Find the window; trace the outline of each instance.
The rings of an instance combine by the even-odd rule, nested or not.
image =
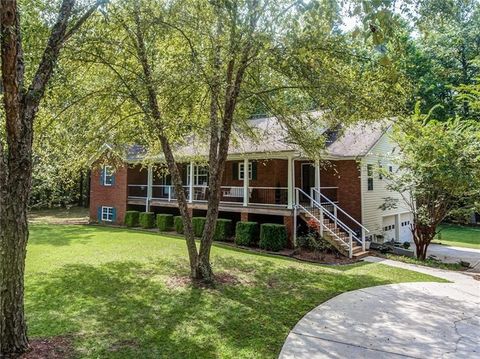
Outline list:
[[[196,186],[206,186],[208,183],[208,176],[209,172],[208,167],[195,165],[193,168],[194,168],[193,175],[193,185]],[[190,166],[188,166],[187,169],[187,183],[190,184]]]
[[[245,163],[242,162],[238,163],[238,178],[239,180],[243,180],[244,178],[244,164]],[[248,176],[249,180],[252,180],[253,169],[252,162],[249,162],[248,165]]]
[[[111,166],[104,166],[102,172],[103,180],[102,182],[104,186],[112,186],[114,182],[113,169]]]
[[[373,189],[373,165],[371,164],[367,164],[367,189],[370,191],[374,190]]]
[[[379,166],[379,180],[382,180],[383,178],[383,171],[382,173],[383,169],[383,167],[380,163]]]
[[[373,175],[373,166],[372,164],[368,164],[367,167],[367,175],[368,177],[372,177]]]
[[[107,207],[103,206],[102,208],[101,215],[101,221],[103,221],[112,222],[114,219],[114,208],[112,207]]]

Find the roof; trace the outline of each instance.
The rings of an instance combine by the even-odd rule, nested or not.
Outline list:
[[[274,117],[249,120],[249,124],[255,136],[243,134],[236,130],[230,145],[229,156],[266,153],[272,154],[290,152],[301,154],[302,150],[299,146],[291,141],[287,129]],[[324,154],[330,157],[338,157],[353,158],[365,156],[384,134],[391,125],[392,121],[379,121],[358,123],[347,127],[330,130],[326,127],[315,129],[329,138]],[[208,145],[197,136],[191,136],[185,145],[179,146],[175,151],[176,156],[185,157],[207,156],[208,152]],[[126,161],[139,161],[145,158],[146,150],[141,146],[135,145],[128,147],[126,154]],[[159,158],[164,157],[159,154]]]

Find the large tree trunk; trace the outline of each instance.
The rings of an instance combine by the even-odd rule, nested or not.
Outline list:
[[[87,19],[100,4],[100,1],[87,10],[83,16],[67,31],[75,0],[62,0],[56,21],[53,26],[41,60],[28,89],[24,86],[24,66],[19,15],[16,0],[0,0],[1,67],[3,91],[3,100],[5,116],[5,132],[6,146],[0,137],[0,358],[16,357],[28,349],[27,329],[24,314],[24,276],[26,249],[28,238],[27,208],[31,185],[32,163],[33,122],[58,59],[60,50],[67,38],[73,34]]]
[[[24,352],[28,349],[27,329],[24,314],[24,276],[26,247],[28,239],[27,211],[26,206],[28,199],[29,178],[24,177],[16,179],[17,185],[15,189],[9,193],[3,190],[0,206],[0,249],[1,253],[0,268],[1,304],[0,329],[0,357],[13,357]]]

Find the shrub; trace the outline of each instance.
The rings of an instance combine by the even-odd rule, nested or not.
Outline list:
[[[259,247],[263,249],[274,251],[278,251],[285,247],[287,240],[287,233],[285,225],[277,224],[270,224],[262,224],[260,230],[260,236]]]
[[[153,228],[155,224],[155,214],[152,212],[143,212],[139,214],[139,219],[140,225],[141,227],[146,229]]]
[[[126,211],[125,215],[125,219],[124,222],[127,227],[135,227],[139,226],[139,211]]]
[[[236,223],[235,236],[235,244],[243,246],[252,246],[256,244],[258,240],[258,222],[252,222],[240,221]]]
[[[172,230],[174,223],[174,219],[172,214],[157,214],[156,220],[157,224],[157,228],[158,227],[160,231],[168,231]]]
[[[180,216],[175,216],[174,219],[174,226],[175,230],[178,234],[182,234],[184,233],[183,218]]]
[[[200,237],[202,236],[205,225],[206,219],[205,217],[194,217],[192,218],[192,222],[193,232],[195,237]]]
[[[220,241],[225,240],[226,240],[231,237],[232,233],[232,221],[228,219],[222,219],[218,218],[217,221],[214,236],[214,240]]]

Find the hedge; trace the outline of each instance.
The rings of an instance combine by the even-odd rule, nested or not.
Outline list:
[[[258,240],[258,223],[256,222],[239,221],[236,225],[235,234],[235,244],[243,246],[252,246],[256,244]]]
[[[178,234],[182,234],[184,233],[183,218],[180,216],[174,216],[174,229]]]
[[[125,217],[124,224],[128,227],[135,227],[139,226],[139,211],[126,211],[125,213]]]
[[[228,240],[231,237],[232,233],[232,221],[229,219],[224,219],[218,218],[217,221],[214,236],[214,240],[220,241],[224,240]]]
[[[156,219],[157,226],[160,231],[171,231],[174,225],[174,218],[172,214],[157,214]]]
[[[146,229],[153,228],[155,225],[155,214],[152,212],[143,212],[139,214],[139,219],[140,225],[141,227]]]
[[[192,218],[192,222],[193,232],[195,237],[200,237],[203,235],[203,231],[205,226],[206,218],[204,217],[194,217]]]
[[[287,233],[285,225],[277,224],[271,224],[267,223],[261,225],[260,230],[260,236],[259,247],[263,249],[274,251],[278,251],[282,249],[286,246],[287,242]]]

